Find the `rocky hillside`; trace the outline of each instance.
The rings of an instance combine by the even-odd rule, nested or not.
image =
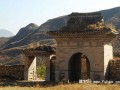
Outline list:
[[[54,30],[58,30],[60,28],[65,25],[68,19],[67,20],[67,16],[62,16],[64,17],[61,17],[49,20],[43,24],[39,27],[39,26],[33,23],[30,24],[25,27],[21,28],[17,34],[18,35],[16,35],[12,38],[6,43],[4,44],[5,45],[0,48],[2,49],[6,49],[18,47],[18,48],[22,46],[25,46],[32,43],[36,44],[40,43],[39,44],[47,43],[48,44],[53,44],[54,42],[53,38],[52,40],[47,34],[46,36],[46,31]]]
[[[21,28],[17,34],[9,40],[8,39],[8,43],[7,41],[2,48],[2,49],[6,49],[16,47],[27,45],[29,43],[33,42],[30,36],[35,34],[37,31],[37,29],[40,27],[37,25],[32,23],[30,24],[25,27]]]
[[[4,29],[0,29],[0,37],[10,37],[15,35],[13,33],[9,31]]]
[[[117,29],[120,29],[120,7],[118,7],[114,8],[105,10],[102,10],[102,13],[104,17],[105,22],[108,23],[108,22],[113,24]]]
[[[11,37],[0,37],[0,47],[4,45]]]

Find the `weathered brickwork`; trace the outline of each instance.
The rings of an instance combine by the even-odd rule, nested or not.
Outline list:
[[[23,80],[24,78],[24,65],[13,65],[9,66],[11,65],[7,66],[2,65],[1,67],[0,65],[0,78],[7,78],[19,80]]]
[[[110,80],[116,81],[120,81],[120,59],[118,60],[110,60],[109,65],[109,75],[108,76]]]

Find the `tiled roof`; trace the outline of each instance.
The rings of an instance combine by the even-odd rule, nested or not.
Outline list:
[[[30,48],[22,50],[26,55],[46,55],[44,54],[48,55],[46,54],[50,55],[48,54],[54,54],[56,49],[54,48],[56,47],[48,46],[38,46],[40,47]]]
[[[73,13],[69,15],[68,14],[69,18],[68,24],[76,24],[78,21],[78,24],[84,24],[82,23],[91,24],[96,24],[98,22],[102,22],[103,21],[103,17],[101,13],[99,12],[94,12],[90,13]]]
[[[51,35],[66,33],[64,34],[71,33],[73,34],[77,33],[81,33],[81,35],[88,34],[104,33],[108,33],[111,32],[111,29],[109,28],[104,24],[103,17],[100,12],[95,12],[93,13],[73,13],[69,15],[69,19],[66,26],[63,27],[57,31],[49,31],[48,34],[53,34]]]

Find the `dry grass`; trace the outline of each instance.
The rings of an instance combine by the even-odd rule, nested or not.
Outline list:
[[[120,85],[103,85],[89,84],[65,84],[67,85],[62,85],[50,86],[46,86],[44,87],[37,85],[33,87],[0,87],[0,90],[120,90]]]

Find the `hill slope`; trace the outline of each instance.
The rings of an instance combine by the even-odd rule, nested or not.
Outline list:
[[[111,23],[118,29],[120,29],[120,7],[117,7],[115,8],[104,10],[101,11],[104,17],[104,19],[106,23],[110,22]]]
[[[0,37],[0,47],[6,43],[10,38],[11,37]]]
[[[2,49],[6,49],[16,47],[22,46],[27,44],[31,42],[29,41],[32,39],[28,39],[29,36],[34,35],[35,31],[36,32],[39,27],[39,26],[33,23],[31,23],[25,27],[21,28],[17,34],[12,38],[10,40],[9,39],[7,43],[5,43],[3,47],[2,48]]]

